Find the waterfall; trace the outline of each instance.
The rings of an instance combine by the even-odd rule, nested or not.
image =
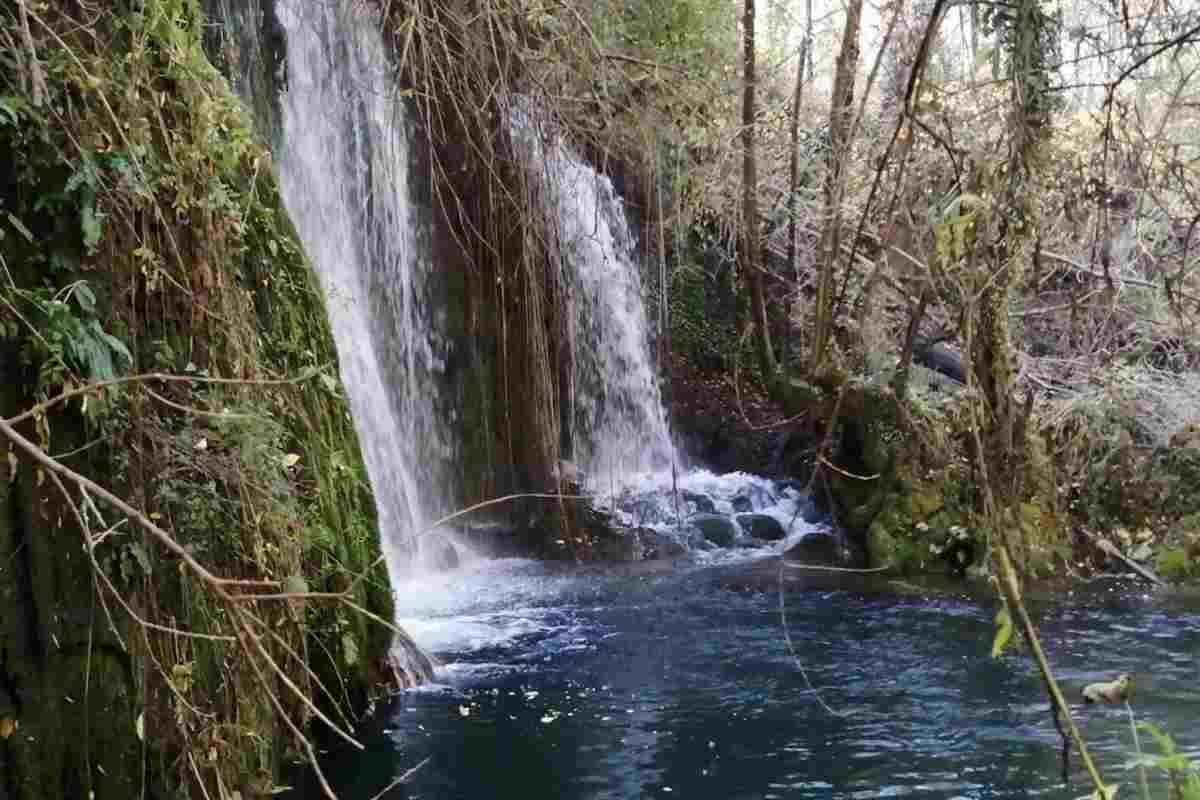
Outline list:
[[[566,315],[571,363],[571,387],[567,399],[573,459],[594,488],[630,483],[639,475],[669,471],[678,460],[669,430],[656,371],[650,357],[649,334],[637,248],[626,218],[624,206],[610,179],[596,171],[571,149],[525,98],[519,98],[509,117],[513,139],[542,198],[552,250],[556,249],[566,289]]]
[[[439,411],[438,384],[445,346],[438,334],[438,302],[427,243],[428,213],[412,202],[409,191],[409,135],[377,15],[346,0],[279,0],[278,12],[287,40],[287,87],[282,99],[283,146],[279,166],[284,201],[320,278],[340,360],[341,373],[375,496],[382,545],[394,587],[398,586],[418,545],[416,534],[446,505],[441,493],[453,449]]]

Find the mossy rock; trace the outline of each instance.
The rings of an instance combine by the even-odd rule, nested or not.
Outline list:
[[[906,498],[907,512],[915,520],[927,520],[935,514],[944,508],[945,502],[942,494],[936,487],[922,487],[910,493]]]
[[[871,567],[890,566],[889,572],[899,572],[903,562],[907,560],[900,551],[900,543],[889,531],[886,525],[881,520],[876,520],[869,528],[867,532],[867,544],[868,562]]]
[[[1155,571],[1159,576],[1168,581],[1175,583],[1183,582],[1195,576],[1200,565],[1189,556],[1188,547],[1174,547],[1161,550],[1157,555],[1155,562]]]

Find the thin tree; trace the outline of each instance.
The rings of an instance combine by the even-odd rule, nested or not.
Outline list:
[[[844,170],[850,145],[852,122],[855,116],[853,101],[859,53],[859,37],[863,0],[851,0],[848,6],[841,48],[836,63],[830,114],[828,162],[823,192],[823,227],[820,246],[816,305],[814,311],[812,347],[810,354],[810,370],[814,375],[823,369],[832,333],[834,288],[837,258],[841,243],[841,217],[840,208],[845,179]]]
[[[797,206],[800,177],[799,122],[808,67],[811,56],[810,52],[812,32],[812,0],[806,0],[806,13],[804,34],[799,48],[797,72],[793,102],[791,128],[789,189],[787,206],[788,222],[787,245],[787,264],[795,280],[799,281]]]
[[[757,167],[755,147],[755,122],[756,112],[755,89],[755,0],[745,0],[743,27],[744,57],[744,77],[742,133],[743,151],[743,190],[742,259],[748,278],[760,366],[767,379],[776,372],[776,362],[770,335],[758,234],[757,183]]]

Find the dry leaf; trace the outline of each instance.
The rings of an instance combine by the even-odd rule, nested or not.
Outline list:
[[[11,718],[0,718],[0,740],[8,739],[16,732],[19,727],[19,721]]]

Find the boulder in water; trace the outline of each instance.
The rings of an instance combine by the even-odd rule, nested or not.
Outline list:
[[[783,557],[788,561],[801,562],[807,565],[820,566],[841,566],[843,562],[843,550],[839,535],[831,531],[817,531],[805,535],[800,541],[788,548]]]
[[[696,514],[689,518],[688,524],[698,530],[705,539],[715,545],[722,547],[732,547],[736,538],[738,531],[732,520],[725,516],[714,514]]]
[[[735,518],[738,524],[746,534],[756,539],[768,541],[778,541],[784,539],[786,534],[782,524],[775,518],[764,514],[750,513],[740,513]]]
[[[641,543],[644,558],[650,560],[679,558],[687,554],[689,549],[670,535],[651,528],[641,528],[637,533]]]
[[[637,532],[633,530],[625,529],[623,530],[614,530],[612,534],[597,541],[593,544],[593,557],[598,560],[620,562],[635,562],[643,559],[643,547]]]
[[[702,513],[712,514],[716,513],[716,507],[714,501],[706,495],[688,490],[684,490],[682,493],[684,500],[690,503],[695,507],[695,512]]]
[[[751,512],[753,509],[753,502],[749,493],[743,491],[734,496],[731,501],[734,512]]]

